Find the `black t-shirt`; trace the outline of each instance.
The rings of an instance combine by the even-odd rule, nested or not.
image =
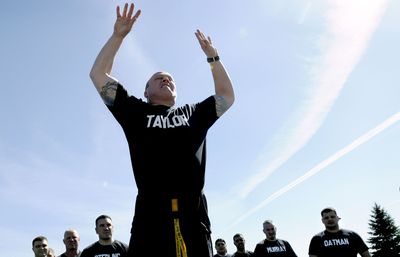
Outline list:
[[[287,241],[280,239],[274,240],[276,241],[263,240],[263,242],[257,244],[254,253],[253,257],[269,257],[267,256],[276,257],[297,257],[297,256],[291,246]]]
[[[358,234],[354,232],[349,230],[342,229],[335,233],[331,233],[327,231],[324,231],[318,234],[313,237],[310,243],[309,250],[309,255],[315,255],[319,257],[356,257],[358,252],[360,254],[368,250],[367,246],[362,239]]]
[[[114,242],[110,245],[102,245],[98,242],[96,242],[89,246],[84,249],[81,254],[80,257],[127,257],[128,250],[128,246],[126,244],[116,240],[114,240]]]
[[[158,235],[157,249],[152,250],[156,255],[161,254],[168,256],[176,255],[174,218],[179,217],[180,231],[184,239],[189,256],[208,256],[211,247],[210,236],[210,223],[208,215],[206,199],[202,191],[204,186],[206,161],[206,137],[208,130],[218,118],[216,111],[215,98],[211,96],[199,103],[177,107],[149,104],[133,96],[129,96],[126,90],[119,83],[115,100],[112,106],[107,106],[121,126],[125,134],[128,143],[133,171],[138,191],[135,206],[135,214],[132,224],[131,237],[129,245],[132,255],[142,256],[154,247],[154,235]],[[178,199],[178,213],[171,213],[171,199]]]
[[[146,195],[187,195],[193,193],[197,197],[203,188],[205,176],[205,142],[207,131],[218,118],[216,114],[215,99],[211,96],[202,102],[195,104],[178,107],[171,107],[159,105],[151,105],[133,96],[129,96],[125,89],[120,84],[117,89],[117,94],[113,106],[108,107],[123,129],[128,142],[133,170],[139,194]]]
[[[255,254],[251,251],[245,251],[245,253],[240,252],[236,252],[231,256],[234,257],[253,257],[254,255]]]
[[[59,255],[59,257],[67,257],[66,253],[62,253],[64,254]],[[80,251],[77,256],[78,257],[80,257],[81,253]]]

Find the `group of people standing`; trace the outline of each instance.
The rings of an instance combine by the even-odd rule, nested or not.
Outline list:
[[[80,237],[76,229],[69,229],[65,231],[63,240],[66,249],[65,252],[58,256],[59,257],[127,257],[128,249],[128,245],[120,241],[113,239],[114,226],[111,217],[107,215],[101,215],[95,219],[95,230],[99,240],[83,249],[83,251],[79,251]],[[32,240],[32,247],[35,257],[56,257],[55,253],[53,248],[49,247],[48,240],[45,236],[38,236]]]
[[[356,232],[346,229],[340,229],[339,224],[340,218],[334,208],[329,207],[321,211],[322,222],[325,226],[325,230],[313,236],[309,245],[309,257],[356,257],[358,253],[363,257],[371,257],[367,246],[362,239]],[[88,246],[81,252],[79,249],[80,237],[78,233],[75,229],[70,229],[65,231],[63,241],[67,250],[58,257],[141,257],[137,255],[130,255],[128,245],[120,241],[113,239],[114,226],[111,217],[106,215],[101,215],[95,219],[95,229],[99,240]],[[266,236],[266,238],[258,243],[253,251],[245,249],[245,239],[243,235],[238,233],[233,236],[233,242],[236,247],[236,252],[232,254],[228,254],[226,242],[222,237],[215,240],[215,246],[216,254],[212,257],[298,257],[288,241],[276,237],[277,228],[272,220],[265,220],[263,223],[263,231]],[[39,236],[32,240],[32,249],[36,257],[56,257],[53,249],[49,247],[47,238],[43,236]],[[180,257],[177,253],[174,257]],[[156,236],[153,238],[158,242]],[[185,257],[191,257],[189,254]]]
[[[363,257],[371,257],[367,246],[362,239],[356,232],[346,229],[339,228],[339,216],[334,208],[328,207],[321,211],[322,222],[325,226],[325,230],[313,236],[309,245],[308,257],[356,257],[358,253]],[[213,257],[298,257],[288,241],[276,237],[277,228],[271,219],[263,222],[263,228],[266,238],[257,244],[253,252],[245,249],[245,240],[242,234],[235,234],[233,237],[233,242],[237,249],[236,253],[228,254],[226,243],[224,239],[220,238],[215,241],[215,248],[217,252]]]

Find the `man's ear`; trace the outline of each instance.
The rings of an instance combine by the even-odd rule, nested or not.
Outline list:
[[[147,90],[145,90],[144,93],[144,97],[147,98],[148,98]]]

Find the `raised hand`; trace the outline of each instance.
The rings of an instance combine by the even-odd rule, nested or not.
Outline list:
[[[195,34],[202,49],[208,58],[209,57],[214,57],[218,55],[216,48],[212,45],[211,37],[210,39],[209,35],[207,38],[198,28],[195,33]]]
[[[116,10],[117,14],[117,19],[114,26],[114,33],[116,36],[124,38],[131,30],[133,25],[141,14],[141,9],[137,10],[135,14],[133,16],[134,9],[134,5],[132,2],[129,7],[129,12],[128,9],[128,3],[126,3],[123,10],[122,15],[120,11],[120,6],[117,6]]]

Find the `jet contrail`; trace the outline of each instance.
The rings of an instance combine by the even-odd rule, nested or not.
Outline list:
[[[377,126],[361,136],[348,145],[338,151],[334,154],[328,158],[324,160],[308,171],[303,175],[288,184],[272,194],[259,204],[245,213],[232,223],[229,227],[233,227],[249,216],[254,213],[285,193],[286,193],[296,186],[300,184],[321,171],[328,166],[353,150],[365,143],[391,126],[400,120],[400,112],[398,112]]]
[[[245,198],[274,172],[291,158],[297,152],[304,147],[319,129],[343,88],[349,76],[358,63],[364,53],[369,41],[387,8],[388,0],[374,1],[355,0],[349,1],[334,0],[330,2],[330,9],[325,15],[327,29],[321,36],[318,43],[321,54],[315,57],[310,70],[311,82],[309,95],[302,105],[297,108],[294,118],[290,119],[290,123],[278,134],[279,148],[274,151],[275,157],[251,176],[245,181],[240,181],[238,192],[240,198]],[[268,159],[261,155],[258,159]]]

